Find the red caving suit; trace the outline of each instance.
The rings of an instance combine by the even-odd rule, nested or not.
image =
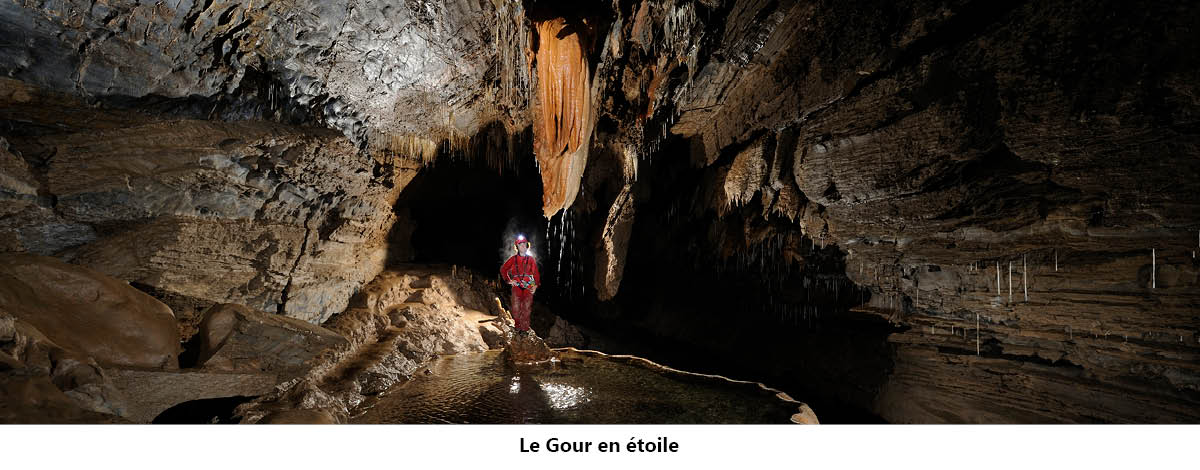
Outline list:
[[[517,329],[523,331],[528,331],[530,327],[530,320],[533,291],[528,285],[528,281],[532,279],[533,287],[540,286],[540,275],[538,271],[536,260],[531,256],[519,254],[510,257],[503,265],[500,271],[501,277],[507,282],[513,285],[512,290],[511,312]]]

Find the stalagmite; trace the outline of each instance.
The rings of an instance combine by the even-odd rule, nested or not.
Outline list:
[[[1008,295],[1010,305],[1013,301],[1012,288],[1012,263],[1010,260],[1008,267]]]
[[[570,207],[577,195],[587,158],[593,125],[593,108],[585,39],[581,34],[580,25],[567,23],[562,17],[536,23],[539,39],[538,43],[536,73],[538,81],[534,111],[534,151],[540,168],[543,184],[543,215],[548,218],[560,210]]]
[[[1027,272],[1027,268],[1026,257],[1027,256],[1023,255],[1022,262],[1023,263],[1022,270],[1023,283],[1024,299],[1025,302],[1028,302],[1028,293]]]
[[[1152,288],[1156,288],[1156,250],[1152,248]]]
[[[1001,289],[1001,278],[999,262],[997,260],[996,265],[996,276],[997,296],[998,298],[1002,296]]]
[[[979,357],[980,351],[979,316],[978,312],[976,312],[976,353]]]

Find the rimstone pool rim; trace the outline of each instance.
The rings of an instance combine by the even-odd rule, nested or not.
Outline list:
[[[790,421],[795,424],[820,424],[815,412],[805,403],[794,399],[784,392],[766,385],[760,382],[732,379],[721,375],[696,373],[672,368],[638,356],[622,354],[610,354],[599,351],[569,347],[551,349],[561,354],[574,354],[590,357],[597,357],[646,368],[654,371],[708,380],[734,384],[754,386],[762,391],[773,394],[775,398],[789,404],[797,406],[797,412],[791,416]]]

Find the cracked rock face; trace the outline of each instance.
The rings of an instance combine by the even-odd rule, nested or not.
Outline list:
[[[74,262],[125,280],[153,287],[205,303],[235,302],[317,323],[342,310],[355,290],[381,270],[387,254],[386,239],[394,219],[390,209],[400,188],[415,173],[400,162],[382,162],[358,153],[348,140],[334,132],[253,121],[228,123],[176,119],[120,128],[21,137],[24,148],[43,156],[30,171],[13,164],[12,187],[19,189],[24,173],[37,173],[37,194],[51,197],[18,196],[25,207],[5,220],[17,246],[33,251],[54,251]]]

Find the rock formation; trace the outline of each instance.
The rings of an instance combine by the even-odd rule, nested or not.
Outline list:
[[[790,251],[753,232],[783,234],[813,247],[836,244],[847,280],[868,290],[851,294],[850,284],[832,278],[811,288],[842,296],[850,315],[877,316],[893,325],[882,384],[858,383],[841,388],[872,388],[858,405],[896,422],[1195,422],[1198,348],[1195,248],[1199,216],[1195,174],[1196,133],[1189,127],[1197,104],[1186,82],[1198,72],[1194,61],[1175,59],[1192,48],[1180,36],[1198,12],[1190,8],[1141,8],[1086,3],[889,5],[872,8],[795,3],[738,2],[721,45],[725,57],[711,61],[681,93],[681,115],[672,130],[691,140],[693,161],[710,165],[719,197],[699,209],[746,221],[733,254],[765,249],[775,255],[751,257],[765,272]],[[762,215],[730,213],[721,205],[762,211]],[[704,243],[716,250],[730,241],[711,237]],[[797,316],[782,308],[776,321],[786,323]],[[739,14],[767,20],[737,24]],[[789,296],[785,287],[769,290],[771,297]]]
[[[547,346],[546,342],[534,334],[524,334],[518,333],[506,344],[502,352],[503,356],[505,360],[517,365],[527,365],[543,363],[557,358],[557,354]]]
[[[313,366],[312,361],[326,349],[342,346],[346,341],[342,336],[320,327],[299,320],[252,310],[237,304],[219,304],[207,310],[200,325],[197,365],[209,370],[249,372],[268,371],[291,375],[300,375]]]
[[[543,182],[543,213],[547,218],[572,205],[579,190],[579,183],[586,165],[592,130],[594,123],[588,60],[589,45],[587,24],[569,23],[561,17],[535,23],[539,46],[536,52],[537,88],[534,119],[534,152],[538,160]]]
[[[178,367],[179,342],[175,318],[167,306],[151,297],[121,282],[85,268],[48,257],[10,254],[0,256],[0,310],[37,329],[35,336],[43,335],[57,347],[91,356],[102,364],[132,367],[173,369]]]
[[[348,340],[325,349],[304,375],[282,383],[272,392],[238,409],[245,423],[297,423],[348,422],[352,412],[368,398],[406,380],[421,369],[429,360],[439,355],[488,350],[480,331],[480,321],[495,319],[488,313],[493,304],[487,300],[486,287],[473,279],[456,277],[454,270],[441,267],[407,266],[403,269],[386,271],[366,286],[351,300],[349,308],[326,323],[324,327]]]

